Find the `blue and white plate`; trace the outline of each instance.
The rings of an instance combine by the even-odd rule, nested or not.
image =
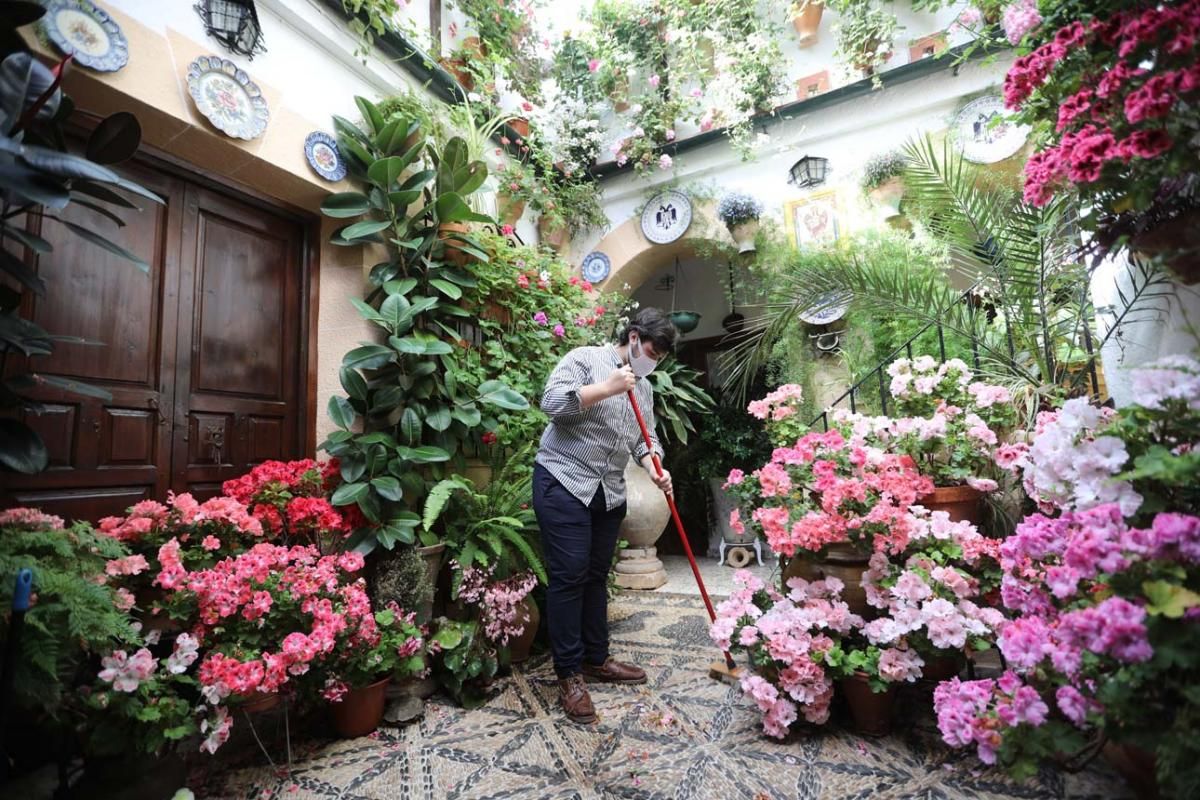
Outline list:
[[[334,182],[342,180],[347,175],[347,167],[345,162],[342,158],[335,139],[327,133],[319,131],[314,131],[307,136],[304,143],[304,150],[307,161],[317,174],[328,181]]]
[[[270,117],[268,105],[259,88],[246,73],[229,60],[218,56],[200,56],[190,64],[186,78],[189,91],[199,111],[217,128],[231,137],[249,140],[256,138],[265,131]]]
[[[584,258],[581,267],[582,277],[590,283],[597,284],[606,279],[610,273],[611,263],[607,255],[599,251],[593,251]]]
[[[127,64],[129,57],[127,41],[118,24],[104,11],[88,0],[45,0],[46,13],[39,24],[47,39],[63,54],[74,56],[74,61],[85,67],[102,72],[116,72]]]

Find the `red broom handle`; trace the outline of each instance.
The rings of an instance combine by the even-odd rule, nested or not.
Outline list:
[[[677,531],[711,621],[716,621],[716,613],[702,578],[672,494],[664,493]],[[643,439],[650,452],[653,464],[658,475],[662,477],[663,471],[660,459],[654,450],[648,429],[633,391],[629,390],[627,394],[642,433]],[[732,667],[734,663],[730,653],[724,651],[726,662]]]

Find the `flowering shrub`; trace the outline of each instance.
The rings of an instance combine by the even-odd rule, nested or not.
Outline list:
[[[461,570],[461,581],[458,588],[458,598],[478,609],[483,636],[498,647],[505,647],[513,639],[521,634],[530,620],[523,612],[525,599],[537,584],[537,579],[532,572],[524,571],[499,580],[492,580],[493,567],[485,568],[472,566]]]
[[[938,486],[967,484],[981,491],[995,491],[1000,485],[996,478],[1015,470],[1021,462],[1025,451],[1024,444],[1004,442],[1005,431],[1015,422],[1010,393],[1006,388],[973,380],[973,374],[962,360],[952,359],[940,364],[929,355],[911,360],[902,358],[889,365],[890,389],[900,417],[864,417],[839,409],[831,416],[835,425],[854,441],[869,443],[912,458],[920,471]]]
[[[1001,627],[997,644],[1013,672],[998,682],[952,683],[941,686],[935,704],[943,737],[953,746],[975,745],[980,758],[1029,775],[1043,759],[1078,750],[1097,735],[1154,749],[1161,784],[1169,796],[1192,796],[1200,783],[1200,750],[1191,734],[1200,715],[1195,689],[1200,679],[1200,519],[1197,515],[1197,463],[1191,446],[1200,436],[1200,370],[1193,360],[1176,358],[1133,373],[1140,405],[1107,414],[1084,403],[1070,400],[1058,414],[1043,416],[1030,451],[1026,479],[1044,511],[1027,517],[1000,549],[1003,603],[1017,617]]]
[[[424,655],[424,630],[416,622],[415,612],[405,613],[393,603],[387,608],[374,613],[375,628],[378,635],[374,644],[366,644],[351,637],[342,638],[334,649],[334,663],[324,685],[323,695],[332,702],[340,701],[348,689],[361,688],[387,677],[402,679],[421,674],[426,670]]]
[[[731,192],[723,196],[718,206],[718,215],[727,226],[731,227],[760,218],[763,210],[762,203],[749,194],[737,192]]]
[[[1020,110],[1019,120],[1035,124],[1044,146],[1028,160],[1025,172],[1025,199],[1036,205],[1046,205],[1058,190],[1068,186],[1080,194],[1083,221],[1104,227],[1121,215],[1144,215],[1157,204],[1165,207],[1178,198],[1172,188],[1178,176],[1200,171],[1200,158],[1192,142],[1199,128],[1195,116],[1184,111],[1200,98],[1200,71],[1196,43],[1200,33],[1200,0],[1161,4],[1127,4],[1129,8],[1083,21],[1076,19],[1055,30],[1037,31],[1040,46],[1015,61],[1005,78],[1004,93],[1007,107]],[[1029,33],[1035,11],[1013,13],[1011,36]]]
[[[808,427],[799,416],[802,406],[803,388],[797,384],[787,384],[777,388],[761,399],[749,402],[747,410],[750,415],[764,422],[764,427],[775,446],[784,446],[794,442],[807,431]]]
[[[838,596],[844,585],[833,577],[811,583],[795,577],[788,582],[789,593],[785,596],[747,571],[741,570],[734,575],[735,588],[728,599],[719,604],[716,619],[710,629],[711,640],[724,650],[748,654],[752,671],[742,676],[741,687],[763,713],[763,726],[766,734],[782,739],[801,714],[809,723],[822,724],[829,718],[829,705],[833,695],[833,676],[825,665],[826,655],[837,646],[837,642],[862,623]]]
[[[731,525],[740,532],[748,524],[765,538],[776,553],[791,558],[798,549],[816,551],[833,543],[851,543],[860,548],[899,553],[907,546],[912,517],[907,511],[920,497],[932,491],[933,483],[918,473],[909,457],[890,454],[872,446],[852,444],[836,428],[824,433],[808,433],[791,447],[777,447],[768,463],[748,476],[734,469],[724,485],[737,499],[740,507],[732,512]],[[742,521],[741,512],[748,511],[749,520]]]
[[[322,465],[310,459],[289,462],[269,461],[260,464],[241,477],[224,482],[222,489],[224,495],[245,505],[260,522],[265,532],[285,543],[319,542],[322,533],[344,534],[366,522],[355,505],[336,508],[325,497],[340,481],[338,474],[339,461]]]
[[[901,152],[893,150],[873,156],[867,161],[863,168],[863,173],[860,184],[862,190],[869,193],[890,179],[903,175],[907,162],[905,157]]]
[[[211,568],[189,572],[178,559],[179,543],[174,539],[160,548],[159,561],[164,567],[154,582],[173,593],[168,600],[173,616],[196,621],[191,632],[207,646],[197,672],[202,694],[209,703],[216,706],[232,695],[246,697],[256,692],[272,694],[294,684],[318,683],[324,679],[323,666],[331,663],[346,648],[373,647],[380,638],[363,581],[350,578],[363,567],[363,557],[355,552],[323,557],[313,546],[284,547],[263,542],[240,555],[223,560]]]
[[[975,599],[997,587],[999,579],[999,542],[981,535],[970,522],[951,522],[947,513],[914,508],[907,548],[890,560],[882,553],[873,554],[864,577],[864,588],[869,604],[887,613],[866,623],[862,631],[870,643],[877,646],[903,644],[927,658],[950,657],[967,649],[980,650],[990,648],[995,632],[1005,620],[997,609],[979,606]]]

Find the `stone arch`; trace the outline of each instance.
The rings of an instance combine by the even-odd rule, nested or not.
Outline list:
[[[640,216],[631,217],[604,236],[593,249],[608,255],[611,265],[610,275],[599,287],[605,291],[618,291],[629,294],[635,291],[660,268],[665,259],[695,255],[697,243],[704,242],[729,246],[734,244],[725,226],[717,217],[714,204],[697,202],[693,207],[693,221],[684,236],[672,243],[663,245],[650,243],[641,232]],[[630,290],[622,289],[625,284],[631,286]]]

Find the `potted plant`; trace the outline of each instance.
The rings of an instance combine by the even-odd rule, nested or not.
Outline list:
[[[833,27],[838,41],[835,54],[839,59],[877,82],[877,71],[892,56],[894,39],[901,28],[894,13],[884,9],[880,4],[858,0],[828,0],[828,5],[838,13],[838,18]]]
[[[403,614],[397,605],[374,613],[376,632],[375,642],[345,639],[331,656],[332,662],[323,694],[329,704],[335,730],[344,738],[355,738],[366,735],[375,730],[383,719],[386,687],[394,679],[400,680],[421,674],[425,669],[423,636],[413,613]]]
[[[733,469],[726,480],[726,489],[738,499],[739,509],[730,524],[742,525],[765,538],[774,553],[789,560],[806,553],[815,555],[820,574],[835,576],[845,585],[845,599],[855,613],[865,613],[868,607],[861,577],[872,552],[900,552],[907,542],[910,507],[933,488],[932,480],[919,474],[911,458],[854,443],[835,427],[826,433],[807,432],[790,446],[776,447],[768,463],[748,474]]]
[[[456,576],[457,599],[474,611],[474,616],[478,621],[481,635],[498,650],[502,663],[521,663],[528,659],[530,650],[540,619],[540,611],[529,594],[538,583],[538,579],[531,570],[514,572],[504,578],[494,579],[496,568],[492,565],[487,567],[472,566],[458,569]]]
[[[891,732],[896,691],[899,683],[916,681],[920,677],[923,661],[917,653],[903,646],[891,647],[880,647],[870,644],[861,634],[843,638],[826,652],[825,659],[832,673],[839,676],[838,685],[849,706],[854,722],[855,732],[862,736],[876,737],[885,736]]]
[[[827,663],[827,654],[862,621],[840,597],[841,583],[834,578],[810,582],[795,577],[788,582],[786,595],[744,569],[734,573],[734,587],[729,597],[718,605],[716,619],[710,627],[710,637],[719,648],[735,654],[746,654],[750,673],[741,679],[740,686],[762,712],[764,733],[783,740],[800,717],[810,724],[823,724],[828,720],[836,673]]]
[[[825,4],[823,0],[795,0],[792,4],[790,10],[792,22],[798,37],[798,43],[801,48],[809,47],[817,43],[818,31]]]
[[[875,204],[883,209],[885,219],[900,215],[900,205],[904,192],[904,183],[903,176],[908,161],[901,152],[893,150],[873,156],[865,163],[860,186],[863,192],[868,195]]]
[[[556,209],[546,208],[539,217],[538,222],[539,241],[556,252],[563,253],[567,248],[571,240],[571,236],[566,219],[560,210]]]
[[[434,660],[434,674],[442,688],[457,702],[467,709],[476,708],[484,704],[491,693],[493,679],[498,670],[499,664],[495,649],[482,634],[480,623],[474,620],[466,621],[451,620],[443,617],[435,620],[435,631],[429,640],[429,650]]]
[[[388,258],[371,269],[369,302],[355,302],[361,316],[387,333],[382,342],[357,347],[345,354],[340,375],[346,394],[331,398],[329,407],[335,428],[321,448],[340,459],[343,480],[330,499],[336,507],[356,506],[368,523],[357,530],[347,546],[367,549],[414,543],[425,496],[439,477],[433,466],[461,456],[464,445],[471,446],[485,429],[484,412],[526,410],[529,402],[493,376],[473,375],[470,379],[447,383],[439,377],[448,359],[463,347],[457,331],[465,312],[459,301],[478,283],[469,273],[445,263],[446,249],[459,250],[475,260],[488,258],[474,232],[448,231],[445,224],[493,221],[471,210],[469,199],[488,178],[484,163],[470,158],[467,142],[457,137],[425,151],[434,169],[420,169],[415,154],[398,152],[399,144],[380,135],[388,128],[373,103],[358,97],[369,132],[341,121],[335,126],[351,165],[350,174],[366,183],[365,190],[333,194],[321,206],[326,215],[350,221],[331,237],[340,245],[383,244]],[[374,210],[371,197],[388,199],[387,211]]]
[[[958,358],[940,363],[928,355],[912,359],[899,359],[887,367],[892,380],[889,387],[898,415],[883,434],[890,437],[889,450],[911,456],[920,471],[934,482],[935,489],[919,501],[930,510],[946,510],[954,520],[964,519],[979,524],[983,496],[1000,488],[998,479],[1012,472],[1022,460],[1025,445],[1006,442],[1006,432],[1012,429],[1016,420],[1012,393],[1005,387],[975,381],[973,372]],[[843,415],[838,415],[844,423],[853,424]]]
[[[755,238],[760,226],[759,219],[763,209],[761,202],[749,194],[737,192],[730,192],[723,197],[718,206],[718,215],[726,225],[738,248],[739,255],[755,251]]]

